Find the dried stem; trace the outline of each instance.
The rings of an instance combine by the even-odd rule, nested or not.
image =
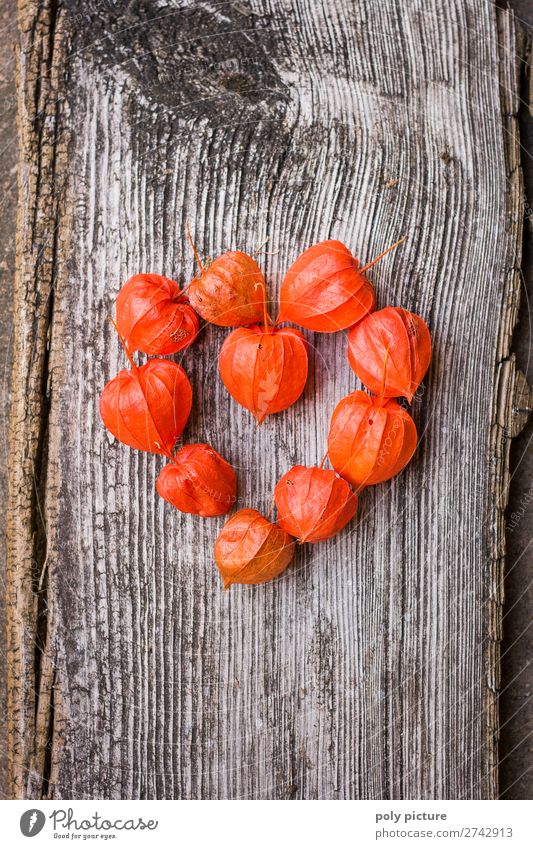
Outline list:
[[[404,236],[396,242],[381,253],[377,257],[367,264],[358,270],[360,273],[364,273],[380,260],[388,253],[405,241],[406,236]]]
[[[204,273],[204,267],[201,261],[193,241],[188,223],[186,223],[186,228],[188,240],[196,260],[202,274]]]
[[[269,236],[268,236],[264,239],[263,243],[256,248],[252,255],[254,257],[258,255],[262,250],[269,240]]]
[[[270,237],[268,235],[264,241],[254,252],[251,256],[255,257],[261,254],[265,256],[275,256],[280,253],[280,249],[272,251],[267,251],[263,250],[264,246],[268,243]]]
[[[266,517],[268,519],[267,520],[271,521],[271,518],[274,510],[275,504],[275,496],[273,496],[271,500],[270,507],[269,511]]]
[[[263,295],[263,304],[264,326],[266,331],[271,333],[271,319],[268,312],[267,301],[266,285],[264,283],[260,282],[255,284],[255,288],[261,287]]]
[[[133,370],[136,371],[138,367],[134,361],[124,340],[119,331],[116,323],[114,319],[109,315],[108,318],[112,324],[116,331],[124,351],[129,362]]]

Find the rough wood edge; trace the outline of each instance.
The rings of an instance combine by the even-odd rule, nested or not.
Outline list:
[[[504,287],[504,303],[495,362],[495,387],[491,419],[490,453],[492,473],[491,493],[494,500],[494,513],[491,525],[491,562],[487,603],[488,643],[486,701],[489,798],[497,799],[499,794],[499,692],[501,676],[500,658],[503,620],[505,555],[506,551],[505,512],[509,496],[510,472],[509,466],[511,439],[519,433],[527,420],[531,392],[522,374],[517,370],[515,356],[511,353],[512,335],[518,320],[523,221],[523,181],[520,153],[520,135],[518,117],[521,64],[525,49],[524,32],[516,25],[513,11],[497,9],[501,107],[507,176],[508,229],[507,233],[508,269]]]
[[[64,172],[67,138],[58,128],[61,108],[61,77],[65,70],[65,44],[63,17],[56,0],[19,0],[19,41],[17,56],[18,136],[19,145],[17,230],[13,328],[14,338],[14,358],[12,376],[12,403],[9,428],[7,550],[7,624],[6,645],[8,700],[8,793],[13,798],[40,797],[45,789],[52,709],[53,660],[47,645],[46,572],[46,532],[42,511],[42,497],[46,487],[47,427],[49,383],[48,340],[52,320],[58,225],[62,194],[61,181],[56,177]]]

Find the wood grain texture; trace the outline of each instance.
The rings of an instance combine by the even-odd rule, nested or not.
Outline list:
[[[517,46],[512,17],[486,0],[426,3],[262,0],[239,2],[131,2],[112,12],[107,4],[21,0],[20,117],[23,135],[15,329],[17,334],[11,456],[10,605],[11,774],[14,795],[61,798],[492,798],[497,796],[497,701],[508,452],[517,380],[509,347],[518,298],[521,192],[517,131]],[[406,232],[407,242],[371,271],[380,304],[399,304],[425,316],[436,344],[431,372],[413,407],[422,442],[410,467],[397,480],[365,491],[354,527],[328,543],[299,549],[294,565],[278,580],[262,587],[235,587],[224,595],[212,561],[213,541],[222,523],[181,516],[154,493],[160,459],[126,449],[107,435],[98,417],[98,392],[124,361],[107,318],[122,280],[138,270],[161,272],[187,283],[195,269],[183,234],[188,220],[201,253],[214,256],[230,246],[252,251],[268,237],[269,252],[260,258],[274,299],[286,266],[310,243],[334,235],[367,261]],[[199,343],[180,358],[193,384],[196,401],[185,439],[210,442],[239,469],[239,504],[268,512],[274,483],[295,462],[315,464],[324,454],[328,421],[336,401],[358,385],[346,361],[346,336],[310,334],[311,374],[302,401],[258,430],[248,414],[230,400],[216,373],[216,357],[226,332],[208,325]]]
[[[2,215],[0,219],[0,368],[2,376],[0,383],[0,454],[2,461],[0,469],[0,631],[3,637],[0,650],[0,703],[7,705],[7,689],[5,645],[5,616],[6,556],[5,535],[7,512],[7,421],[9,416],[10,400],[12,309],[12,287],[15,259],[15,233],[17,185],[16,173],[17,151],[15,126],[17,107],[15,84],[15,59],[13,47],[17,40],[17,23],[11,0],[0,0],[0,49],[5,58],[0,71],[0,133],[3,143],[0,153],[0,191],[2,199]],[[4,708],[0,717],[0,798],[5,798],[7,790],[7,712]]]

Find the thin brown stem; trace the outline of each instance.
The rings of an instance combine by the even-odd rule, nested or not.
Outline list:
[[[178,466],[178,464],[174,455],[163,447],[159,442],[155,441],[154,444],[159,450],[163,456],[164,456],[174,464]]]
[[[188,223],[186,223],[186,228],[188,240],[196,260],[202,274],[204,273],[204,267],[201,261],[193,241]]]
[[[259,254],[266,256],[275,256],[280,253],[280,249],[275,250],[273,251],[269,251],[263,250],[264,246],[268,243],[270,237],[267,236],[262,244],[256,249],[252,255],[255,259]]]
[[[388,253],[405,241],[405,239],[408,237],[404,236],[396,242],[381,253],[377,257],[367,264],[358,270],[360,273],[364,273],[380,260]]]
[[[258,255],[262,250],[269,240],[269,236],[267,236],[261,245],[258,246],[255,250],[252,255],[254,257]]]
[[[173,462],[176,467],[178,465],[176,461],[176,459],[173,454],[172,454],[164,448],[157,442],[155,443],[165,458],[166,457],[172,464]]]
[[[270,507],[269,511],[266,517],[268,521],[271,521],[271,518],[274,510],[275,504],[275,496],[273,496],[271,500]]]
[[[322,469],[324,468],[324,465],[328,457],[328,452],[326,452],[320,464],[319,468]]]
[[[269,332],[271,331],[271,319],[268,312],[267,302],[266,285],[261,282],[256,284],[254,288],[261,287],[263,295],[263,306],[264,326],[266,331]]]
[[[133,370],[137,370],[138,366],[134,361],[124,340],[119,331],[116,323],[114,319],[109,315],[108,318],[112,324],[116,331],[124,351],[127,358]]]

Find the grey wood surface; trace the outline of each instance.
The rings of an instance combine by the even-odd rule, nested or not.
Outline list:
[[[517,309],[521,198],[517,129],[517,46],[512,17],[486,0],[445,3],[348,2],[132,3],[114,13],[104,4],[21,2],[20,111],[21,140],[18,270],[15,298],[15,369],[10,474],[8,633],[12,793],[34,797],[285,798],[480,798],[497,796],[497,703],[508,448],[530,401],[508,352]],[[311,242],[335,235],[366,261],[406,232],[408,242],[371,271],[380,304],[396,303],[423,314],[434,336],[435,360],[413,413],[421,435],[419,451],[401,478],[363,493],[359,518],[350,531],[321,546],[300,548],[294,565],[273,584],[221,591],[211,549],[221,522],[185,518],[158,499],[153,486],[161,461],[112,442],[98,419],[97,394],[124,361],[107,319],[121,281],[137,270],[158,271],[188,282],[194,267],[183,233],[188,219],[201,252],[212,256],[231,246],[252,250],[268,236],[270,254],[262,256],[273,298],[287,264]],[[216,356],[226,332],[206,326],[199,343],[181,358],[197,397],[185,439],[209,441],[239,468],[239,505],[268,510],[275,480],[294,462],[316,463],[323,455],[328,420],[336,400],[358,385],[346,362],[345,335],[310,335],[311,376],[302,402],[259,428],[229,399],[216,373]]]

